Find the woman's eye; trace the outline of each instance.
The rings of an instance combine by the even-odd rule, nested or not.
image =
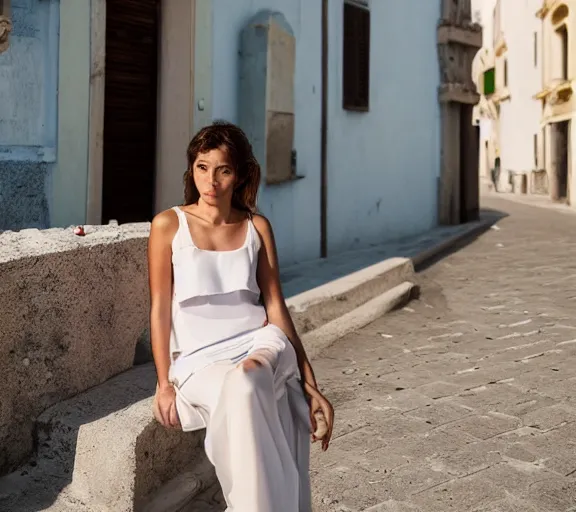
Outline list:
[[[223,174],[228,175],[232,174],[232,171],[229,169],[223,169]]]
[[[201,164],[197,166],[197,170],[198,169],[202,171],[206,171],[207,169],[205,165],[204,165]]]

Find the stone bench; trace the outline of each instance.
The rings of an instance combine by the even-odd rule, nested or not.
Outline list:
[[[36,424],[38,449],[36,456],[16,472],[0,480],[0,510],[61,510],[68,506],[79,511],[90,510],[165,512],[180,510],[205,490],[210,489],[217,483],[212,466],[206,458],[203,446],[204,431],[187,433],[162,427],[153,419],[151,408],[155,384],[155,371],[152,363],[134,368],[68,400],[51,407],[39,417]]]

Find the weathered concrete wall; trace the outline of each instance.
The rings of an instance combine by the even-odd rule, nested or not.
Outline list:
[[[43,162],[19,161],[0,161],[0,230],[13,229],[21,229],[28,227],[46,228],[49,222],[48,200],[46,196],[46,182],[49,176],[51,165]]]
[[[0,233],[0,374],[4,380],[0,392],[0,473],[6,472],[24,460],[32,451],[34,422],[40,413],[50,406],[100,383],[133,366],[136,342],[148,325],[148,293],[146,251],[149,224],[129,224],[118,227],[108,226],[88,227],[86,237],[75,236],[70,229],[28,230]]]

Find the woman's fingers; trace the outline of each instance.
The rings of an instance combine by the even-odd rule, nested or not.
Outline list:
[[[179,426],[179,421],[175,399],[170,406],[169,411],[169,422],[171,427],[175,428]]]
[[[313,434],[316,432],[317,428],[317,423],[315,415],[315,413],[317,406],[317,401],[313,400],[310,405],[310,412],[311,428],[312,440],[314,443],[317,439],[315,435]]]
[[[327,425],[327,430],[326,434],[322,437],[322,448],[324,452],[328,449],[333,429],[333,422],[334,418],[333,409],[331,405],[326,399],[321,402],[321,406]]]

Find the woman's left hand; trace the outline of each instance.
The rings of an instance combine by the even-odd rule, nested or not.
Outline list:
[[[323,413],[327,426],[327,433],[320,439],[322,442],[322,450],[325,451],[328,449],[333,430],[334,416],[334,409],[332,405],[322,394],[317,388],[305,382],[304,387],[305,391],[310,398],[310,415],[313,432],[316,431],[317,425],[315,414],[319,410]],[[312,434],[313,442],[319,440]]]

